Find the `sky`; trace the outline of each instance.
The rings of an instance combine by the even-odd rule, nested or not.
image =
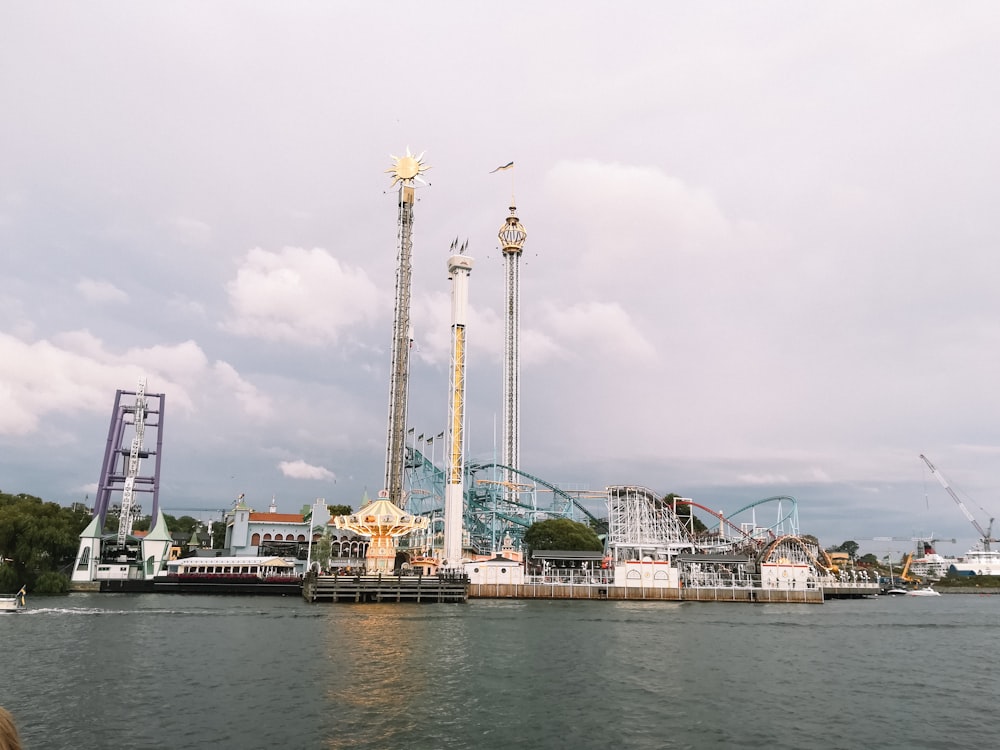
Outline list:
[[[410,426],[428,436],[446,429],[450,309],[446,263],[453,239],[468,240],[471,257],[466,450],[470,459],[495,459],[501,441],[504,274],[497,235],[513,199],[528,234],[521,263],[521,469],[567,488],[600,492],[610,485],[633,484],[679,494],[728,513],[764,497],[794,496],[802,530],[828,545],[858,539],[864,552],[903,551],[910,542],[872,543],[869,538],[936,534],[943,554],[963,553],[978,534],[918,456],[927,454],[983,527],[1000,511],[1000,304],[996,173],[1000,164],[1000,14],[994,2],[504,2],[171,2],[0,3],[0,490],[67,504],[94,497],[116,389],[134,390],[143,376],[150,392],[166,394],[161,500],[163,508],[223,509],[242,492],[253,507],[294,513],[317,497],[357,507],[383,484],[396,255],[396,198],[387,169],[409,149],[429,166],[414,209]]]

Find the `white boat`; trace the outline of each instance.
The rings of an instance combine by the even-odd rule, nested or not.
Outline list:
[[[918,544],[918,557],[913,558],[910,565],[910,571],[920,578],[938,580],[947,575],[951,565],[958,560],[953,557],[946,557],[938,554],[927,540],[920,540]]]
[[[890,595],[894,596],[899,595],[905,595],[910,593],[909,590],[897,587],[892,587],[884,591],[885,595]]]
[[[941,596],[940,592],[933,589],[929,586],[923,588],[910,590],[906,592],[906,595],[911,596]]]
[[[952,563],[949,570],[960,576],[1000,576],[1000,551],[978,548],[967,551],[965,556],[960,558]]]
[[[0,596],[0,612],[16,612],[24,609],[26,605],[25,600],[25,587],[22,586],[18,593],[12,596]]]

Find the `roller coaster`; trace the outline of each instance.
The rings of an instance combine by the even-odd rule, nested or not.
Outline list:
[[[568,491],[523,470],[511,468],[495,461],[468,461],[464,470],[464,545],[483,555],[507,548],[520,549],[525,532],[534,522],[554,518],[567,518],[578,521],[605,521],[580,501],[586,497],[598,497],[607,505],[607,552],[618,560],[637,559],[645,556],[666,557],[685,552],[701,554],[744,554],[759,559],[805,558],[817,568],[829,568],[829,561],[817,543],[800,539],[797,501],[791,496],[772,496],[750,502],[729,515],[687,498],[662,497],[648,488],[633,486],[614,486],[601,493],[579,493]],[[410,547],[431,551],[443,543],[445,470],[414,446],[407,446],[405,469],[407,478],[407,511],[431,519],[427,531],[408,542]],[[705,530],[695,531],[695,508],[708,518]]]
[[[534,522],[555,518],[566,518],[583,522],[600,520],[573,493],[520,469],[513,469],[495,461],[468,461],[465,466],[464,483],[464,531],[467,536],[465,543],[481,554],[489,554],[506,547],[519,548],[525,532]],[[406,508],[411,514],[428,517],[431,522],[426,537],[413,539],[414,546],[430,548],[437,547],[442,543],[445,472],[417,448],[408,445],[405,465],[408,488]]]

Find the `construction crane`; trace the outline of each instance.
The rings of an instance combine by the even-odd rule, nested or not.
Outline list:
[[[919,579],[908,575],[911,562],[913,558],[913,553],[909,552],[904,556],[903,561],[904,563],[900,575],[900,577],[903,582],[910,583],[918,582]]]
[[[988,527],[984,529],[953,490],[940,472],[935,467],[927,457],[922,454],[919,456],[927,465],[932,473],[952,498],[957,504],[965,516],[970,521],[981,537],[984,551],[989,551],[991,542],[998,540],[992,538],[992,527],[994,519],[990,517]]]
[[[898,537],[894,536],[881,536],[865,538],[859,537],[854,537],[854,541],[898,542],[912,542],[928,544],[934,544],[939,542],[956,543],[957,539],[953,538],[948,539],[944,538],[937,538],[932,534],[927,536]]]

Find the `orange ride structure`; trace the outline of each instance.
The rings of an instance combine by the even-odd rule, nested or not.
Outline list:
[[[355,514],[332,517],[331,522],[339,529],[345,529],[370,538],[366,558],[366,573],[372,574],[383,573],[392,573],[395,568],[396,550],[396,539],[419,529],[427,529],[429,522],[427,518],[411,515],[387,498],[381,498],[365,505]]]

